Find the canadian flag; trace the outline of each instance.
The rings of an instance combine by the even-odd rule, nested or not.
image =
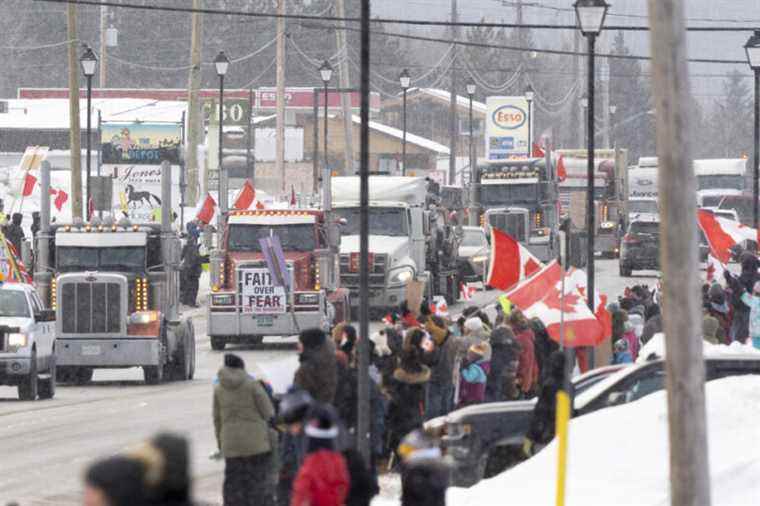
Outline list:
[[[724,264],[727,264],[731,258],[731,249],[746,240],[758,241],[758,235],[756,229],[746,226],[736,221],[715,216],[712,212],[700,209],[698,212],[698,223],[704,234],[709,245],[711,253],[714,256]]]
[[[544,265],[526,248],[508,234],[496,228],[491,228],[491,257],[486,284],[501,290],[508,290],[522,280],[541,269]]]
[[[476,292],[476,288],[466,283],[460,283],[460,298],[466,301],[472,300],[472,295]]]
[[[34,190],[37,180],[37,178],[28,172],[25,175],[23,187],[22,192],[22,196],[26,197],[31,196]]]
[[[601,293],[595,289],[594,304],[594,314],[604,330],[604,339],[612,336],[612,320],[610,312],[607,309],[607,303],[608,299],[606,295]],[[587,275],[585,271],[572,267],[566,273],[566,277],[565,281],[566,285],[575,286],[580,294],[588,301],[587,290]]]
[[[708,254],[706,273],[706,280],[711,283],[716,282],[721,283],[723,278],[726,267],[721,261],[716,258],[711,254]]]
[[[201,205],[198,209],[196,215],[196,219],[205,224],[209,224],[213,220],[216,210],[217,203],[210,194],[207,194]]]
[[[60,211],[62,210],[63,206],[68,200],[68,194],[62,189],[56,191],[55,195],[54,204],[57,210]]]
[[[240,210],[248,210],[253,203],[255,199],[256,194],[254,186],[250,180],[246,180],[243,186],[238,193],[236,197],[233,205],[233,209]]]
[[[430,310],[433,314],[444,318],[448,318],[449,316],[448,306],[445,297],[437,295],[433,297],[433,301],[430,305]]]
[[[563,329],[564,331],[564,342],[570,347],[593,346],[605,340],[605,329],[596,316],[587,306],[586,299],[579,290],[579,285],[566,277],[564,291],[562,284],[562,269],[556,259],[506,294],[510,301],[522,310],[528,318],[538,317],[545,325],[548,333],[553,340],[560,342]]]

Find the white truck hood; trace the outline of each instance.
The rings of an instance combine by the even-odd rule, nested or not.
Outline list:
[[[369,252],[376,254],[387,254],[390,256],[389,261],[390,265],[396,260],[408,256],[410,252],[409,238],[405,236],[401,237],[391,236],[369,235]],[[358,253],[360,246],[359,235],[347,235],[341,237],[340,252],[342,254]]]
[[[19,328],[21,333],[27,332],[34,322],[32,318],[26,317],[0,317],[0,325],[1,325],[13,328]]]

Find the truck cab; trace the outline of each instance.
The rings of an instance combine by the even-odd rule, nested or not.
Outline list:
[[[208,315],[208,332],[213,350],[222,350],[228,342],[260,344],[264,336],[292,336],[304,328],[317,327],[327,331],[336,323],[347,319],[348,291],[340,288],[337,277],[337,230],[330,218],[331,214],[316,210],[263,210],[259,211],[233,211],[229,213],[219,248],[212,257],[211,293]],[[271,275],[260,238],[277,237],[282,248],[289,285],[281,286]]]

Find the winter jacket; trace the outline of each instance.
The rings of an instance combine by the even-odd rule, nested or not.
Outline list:
[[[634,359],[629,351],[625,351],[621,352],[613,352],[613,365],[630,363],[634,363]]]
[[[646,344],[654,335],[662,332],[663,331],[661,314],[657,314],[646,321],[641,337],[641,343]]]
[[[372,498],[379,493],[379,488],[376,474],[367,468],[361,456],[356,450],[349,449],[342,452],[344,457],[349,475],[350,486],[347,498],[346,497],[345,506],[369,506]]]
[[[717,334],[720,329],[720,325],[717,319],[708,314],[703,315],[702,328],[703,336],[704,340],[712,344],[720,344],[721,340],[719,340]]]
[[[335,353],[332,343],[327,339],[323,344],[316,348],[306,348],[299,357],[300,364],[294,375],[294,386],[304,389],[317,401],[330,404],[334,403],[337,386],[337,369]]]
[[[423,359],[424,363],[431,369],[431,374],[430,383],[446,386],[451,386],[453,383],[454,371],[459,343],[460,338],[449,336],[441,343],[436,345],[434,351],[424,354]]]
[[[459,407],[463,406],[485,402],[485,394],[488,375],[490,368],[490,362],[483,359],[470,363],[462,368],[460,376],[459,403]]]
[[[749,336],[753,338],[760,338],[760,297],[746,292],[741,295],[741,300],[749,309]]]
[[[750,314],[751,308],[743,302],[742,297],[743,292],[751,294],[756,281],[760,280],[757,272],[758,266],[758,261],[756,257],[750,253],[744,253],[741,259],[741,273],[738,278],[734,278],[729,282],[732,290],[731,303],[734,309],[734,313],[731,330],[731,336],[733,340],[744,341],[746,337],[750,335],[749,328],[751,318]]]
[[[401,506],[446,506],[446,490],[448,486],[450,470],[440,459],[421,459],[404,464],[401,475],[402,485]]]
[[[544,380],[539,390],[537,403],[534,408],[526,437],[535,443],[544,445],[551,441],[555,435],[556,411],[556,397],[563,384],[563,373],[564,361],[557,350],[549,359]],[[572,398],[573,392],[569,392],[571,396],[570,405],[572,407]]]
[[[350,480],[346,463],[344,458],[340,453],[327,450],[320,450],[306,456],[302,465],[294,481],[290,506],[343,506],[348,495]]]
[[[506,400],[505,393],[506,390],[505,385],[509,379],[511,369],[513,362],[517,362],[519,347],[514,339],[511,338],[504,342],[493,340],[492,347],[492,357],[486,385],[485,401],[490,402],[495,402]],[[498,327],[494,332],[498,332]]]
[[[200,277],[202,270],[202,263],[199,251],[199,245],[196,239],[190,236],[182,249],[181,256],[183,273],[188,277]]]
[[[543,323],[539,318],[532,318],[529,322],[534,334],[534,340],[535,356],[539,373],[539,378],[542,378],[545,373],[545,366],[551,353],[559,349],[559,344],[550,337]]]
[[[622,337],[627,343],[628,350],[634,362],[637,358],[639,353],[639,341],[633,329],[624,332]]]
[[[528,328],[516,333],[515,337],[520,347],[518,371],[518,377],[520,384],[520,390],[525,394],[530,395],[533,391],[536,385],[538,378],[538,367],[535,358],[534,335],[532,331]]]
[[[356,422],[357,398],[357,378],[356,369],[352,367],[343,358],[338,358],[336,363],[337,371],[337,381],[336,392],[334,400],[334,405],[341,419],[349,429],[355,427]]]
[[[15,223],[12,223],[6,227],[5,234],[6,238],[13,246],[15,250],[16,255],[21,256],[21,244],[24,240],[25,236],[23,229],[21,226]]]
[[[427,366],[421,365],[418,371],[410,371],[400,367],[395,370],[388,388],[390,399],[388,410],[388,429],[390,433],[390,447],[395,450],[403,437],[414,429],[421,428],[424,420],[424,406],[427,384],[430,378],[430,371]]]
[[[269,435],[269,422],[274,415],[274,407],[260,382],[253,379],[242,369],[224,367],[219,370],[219,384],[214,388],[213,405],[213,416],[215,432],[218,447],[225,458],[247,457],[266,453],[272,451]]]
[[[730,340],[729,339],[731,324],[731,320],[730,309],[727,303],[725,302],[721,305],[711,302],[707,310],[708,315],[716,319],[719,325],[719,327],[716,332],[716,337],[719,342],[728,344]]]

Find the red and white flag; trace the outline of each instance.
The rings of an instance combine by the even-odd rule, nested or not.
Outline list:
[[[594,313],[597,319],[602,326],[604,333],[605,339],[612,335],[612,320],[610,312],[607,309],[607,296],[595,289],[594,304]],[[565,280],[566,286],[575,286],[578,292],[588,301],[587,290],[587,274],[583,270],[572,267],[566,272],[566,278]]]
[[[23,187],[22,192],[22,196],[25,197],[31,196],[34,190],[37,180],[37,178],[28,172],[25,175]]]
[[[246,180],[244,184],[236,196],[233,205],[233,209],[238,210],[245,210],[249,209],[254,202],[256,194],[255,189],[253,185],[250,180]]]
[[[466,283],[460,283],[460,298],[466,301],[471,301],[472,297],[476,291],[476,288]]]
[[[196,215],[196,219],[201,222],[205,224],[209,224],[213,219],[215,215],[217,203],[210,194],[207,194],[201,205],[198,209]]]
[[[721,261],[716,258],[711,254],[708,254],[706,272],[706,280],[711,283],[715,282],[722,283],[723,278],[726,267]]]
[[[445,297],[441,296],[434,296],[432,302],[429,307],[432,314],[445,318],[448,318],[449,316],[448,306]]]
[[[758,235],[756,229],[746,226],[736,221],[715,216],[712,212],[700,209],[698,212],[698,224],[704,233],[712,254],[725,265],[730,261],[732,253],[732,248],[746,240],[750,240],[758,242]]]
[[[491,228],[491,257],[486,284],[500,290],[507,290],[539,270],[544,266],[529,250],[508,234],[496,228]]]
[[[68,201],[68,194],[62,189],[56,191],[55,195],[56,195],[53,203],[58,211],[62,211],[63,205]]]
[[[594,346],[605,340],[605,329],[596,316],[587,306],[585,297],[580,292],[576,283],[566,278],[563,292],[562,279],[562,269],[556,259],[506,294],[508,298],[515,306],[519,307],[528,318],[538,317],[545,325],[548,333],[553,340],[560,342],[562,331],[564,331],[564,341],[570,347],[584,346]]]

